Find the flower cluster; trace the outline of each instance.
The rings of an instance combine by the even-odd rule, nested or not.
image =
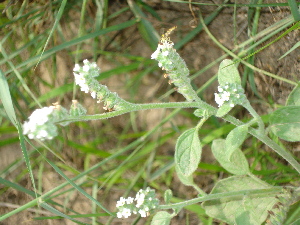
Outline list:
[[[229,104],[231,108],[238,104],[242,105],[246,100],[246,97],[244,93],[244,89],[241,86],[241,85],[234,83],[226,83],[226,85],[224,86],[218,86],[218,92],[220,93],[215,93],[215,100],[219,107],[220,107],[225,103]]]
[[[49,139],[47,140],[53,139],[53,137],[57,136],[57,128],[55,124],[54,126],[54,121],[57,121],[62,119],[68,114],[66,110],[56,103],[54,106],[46,107],[40,109],[36,109],[30,116],[28,121],[26,121],[23,125],[23,134],[28,136],[31,139],[37,139],[44,140]],[[61,125],[67,125],[67,123],[63,124]]]
[[[81,91],[83,91],[86,93],[90,93],[93,98],[97,99],[98,104],[102,101],[104,102],[104,109],[109,111],[114,110],[118,110],[123,109],[125,105],[129,103],[122,99],[115,93],[112,92],[108,90],[107,86],[99,84],[99,82],[94,78],[100,75],[100,69],[95,62],[91,63],[86,59],[82,62],[85,64],[81,67],[80,68],[79,64],[75,64],[73,71],[75,78],[75,83],[80,86]]]
[[[24,123],[23,126],[23,134],[28,136],[30,139],[34,139],[34,138],[43,140],[47,139],[51,139],[55,136],[57,135],[57,131],[56,126],[52,127],[52,129],[48,129],[51,127],[47,126],[52,123],[49,123],[50,116],[53,111],[55,107],[53,106],[49,106],[51,107],[45,107],[41,109],[38,109],[33,112],[29,118],[29,121]]]
[[[169,36],[171,32],[175,29],[175,27],[168,30],[166,34],[162,35],[161,39],[155,52],[151,56],[151,58],[156,60],[160,63],[157,65],[166,71],[165,77],[169,77],[170,81],[169,83],[173,83],[177,87],[177,91],[185,97],[187,101],[193,101],[198,100],[198,95],[194,92],[190,82],[189,75],[189,71],[184,60],[180,56],[173,47],[174,43],[170,40]]]
[[[135,214],[140,213],[141,217],[145,217],[150,214],[150,210],[154,209],[159,205],[159,201],[155,196],[155,190],[151,189],[149,187],[145,190],[140,189],[137,193],[135,198],[130,197],[126,199],[122,197],[121,197],[119,201],[117,201],[116,207],[117,207],[119,211],[117,214],[118,219],[119,218],[123,218],[121,217],[127,218],[133,214],[131,213]]]
[[[54,103],[53,106],[41,108],[42,109],[37,109],[29,116],[29,120],[24,122],[23,127],[23,134],[28,136],[30,139],[49,140],[53,139],[54,137],[58,135],[56,123],[61,124],[59,125],[66,126],[71,122],[64,121],[70,116],[80,116],[86,114],[86,110],[82,105],[77,102],[77,100],[73,100],[69,113],[65,108],[61,107],[58,103]]]

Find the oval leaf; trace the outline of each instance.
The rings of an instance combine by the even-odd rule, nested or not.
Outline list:
[[[277,201],[276,197],[270,196],[258,196],[245,195],[244,197],[226,198],[222,198],[213,200],[205,201],[202,205],[206,212],[206,214],[213,218],[215,218],[224,221],[229,224],[234,224],[242,218],[245,219],[244,223],[238,223],[241,224],[261,224],[265,221],[268,216],[268,210],[271,210]],[[270,186],[257,178],[255,179],[251,177],[243,176],[235,176],[218,181],[213,189],[210,194],[225,193],[229,191],[236,191],[258,189],[263,189],[270,188]]]
[[[217,139],[213,141],[212,148],[212,152],[217,161],[221,164],[221,166],[229,172],[236,175],[245,175],[249,173],[249,165],[247,160],[243,153],[240,149],[236,149],[232,154],[230,160],[228,159],[227,154],[225,147],[225,140],[221,139]]]
[[[193,178],[192,175],[187,176],[182,173],[179,167],[175,164],[176,173],[179,179],[184,185],[189,186],[193,186],[194,184]]]
[[[200,162],[202,150],[200,141],[198,135],[198,131],[195,127],[186,131],[178,138],[175,149],[175,162],[178,169],[183,175],[188,176],[192,174],[198,167],[199,162]]]
[[[223,105],[218,108],[216,115],[216,117],[222,117],[226,115],[232,108],[230,105],[231,104],[225,103]]]
[[[298,84],[292,91],[289,95],[286,103],[287,106],[300,106],[300,85]]]
[[[224,86],[227,84],[225,83],[232,83],[241,84],[241,79],[238,71],[233,61],[228,59],[226,59],[222,61],[219,67],[218,75],[218,79],[219,85]]]
[[[281,108],[277,110],[272,113],[269,119],[271,131],[280,138],[287,141],[293,142],[300,141],[300,106],[287,106]]]
[[[164,211],[159,211],[161,212],[157,212],[155,216],[154,216],[152,220],[151,225],[169,225],[172,218],[172,215]]]
[[[230,158],[233,152],[240,147],[246,138],[248,131],[248,125],[242,125],[235,128],[228,134],[226,138],[225,145],[226,156],[230,161]]]

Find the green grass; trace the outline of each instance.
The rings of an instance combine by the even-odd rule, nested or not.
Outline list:
[[[192,82],[200,96],[208,96],[212,89],[216,90],[214,69],[225,58],[234,58],[241,66],[243,84],[265,105],[272,109],[277,106],[262,97],[257,88],[255,77],[257,73],[291,85],[296,85],[298,81],[285,78],[256,66],[256,53],[268,50],[268,44],[276,46],[276,42],[299,29],[299,12],[295,7],[300,4],[291,0],[286,3],[273,3],[265,4],[260,1],[252,1],[248,4],[224,4],[200,3],[212,8],[210,13],[196,13],[198,24],[194,29],[181,24],[173,24],[160,15],[157,8],[140,1],[123,1],[119,4],[106,0],[84,1],[72,1],[61,0],[43,3],[24,1],[8,7],[0,19],[0,69],[1,74],[0,87],[1,98],[0,111],[0,147],[19,152],[19,156],[6,166],[0,166],[1,203],[12,203],[9,198],[10,189],[29,197],[14,203],[20,206],[15,209],[7,207],[1,211],[0,221],[9,221],[10,217],[25,222],[20,215],[27,215],[29,209],[40,209],[51,213],[51,216],[40,214],[29,214],[32,220],[45,223],[49,220],[59,223],[60,219],[71,220],[79,224],[114,224],[115,204],[119,197],[128,196],[142,188],[149,186],[155,188],[161,199],[165,190],[172,187],[177,195],[172,199],[173,203],[186,199],[177,187],[173,156],[176,140],[181,133],[197,124],[198,118],[193,115],[191,110],[174,109],[151,111],[155,116],[153,122],[142,121],[138,113],[132,113],[102,121],[77,122],[60,129],[60,135],[52,141],[40,142],[30,140],[22,134],[21,125],[36,108],[48,106],[57,101],[67,109],[74,98],[88,108],[90,114],[103,112],[102,106],[92,101],[90,97],[80,92],[74,84],[72,69],[75,64],[87,58],[91,61],[101,59],[109,65],[101,75],[98,81],[105,83],[109,80],[113,90],[125,95],[126,100],[134,102],[167,102],[171,99],[175,101],[181,98],[171,87],[164,84],[168,81],[161,79],[163,73],[150,58],[151,53],[156,49],[161,28],[168,28],[178,25],[178,32],[174,32],[175,46],[180,53],[184,53],[187,47],[197,39],[201,33],[206,32],[212,44],[224,52],[198,71],[190,66]],[[270,151],[256,139],[249,138],[244,151],[249,161],[253,173],[272,185],[299,185],[298,174],[274,153]],[[234,36],[235,45],[232,49],[221,43],[221,37],[215,37],[209,26],[229,8],[238,10],[242,7],[246,8],[249,19],[249,37],[245,40],[239,40],[238,36]],[[199,133],[202,144],[209,151],[212,140],[226,136],[234,126],[211,117]],[[269,7],[289,7],[289,15],[270,23],[272,25],[260,30],[261,12]],[[200,162],[198,176],[209,176],[211,181],[216,182],[221,173],[225,177],[231,175],[214,161]],[[198,204],[185,207],[188,213],[194,215],[205,224],[213,224],[213,219],[206,216],[201,206]],[[91,207],[78,210],[73,208],[74,196]],[[145,99],[146,88],[153,88],[157,82],[158,87],[150,98]],[[49,174],[56,174],[51,187],[45,187]],[[211,72],[210,78],[199,87],[197,82]],[[248,116],[237,110],[234,114],[239,115],[241,120],[247,120]],[[169,1],[180,6],[186,6],[187,1]],[[237,26],[237,12],[232,15],[232,24]],[[142,43],[143,49],[131,51],[137,43]],[[290,218],[295,217],[296,208],[292,210]],[[0,9],[4,10],[6,4],[0,3]],[[289,53],[297,50],[291,46]],[[236,35],[237,27],[231,30]],[[143,52],[150,52],[147,58]]]

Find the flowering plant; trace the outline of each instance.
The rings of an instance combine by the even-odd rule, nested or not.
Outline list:
[[[169,189],[165,193],[165,205],[160,205],[153,189],[140,190],[135,197],[121,197],[116,206],[117,210],[116,217],[121,218],[127,218],[133,214],[138,214],[143,217],[153,214],[152,224],[169,224],[172,218],[178,214],[183,207],[200,202],[207,215],[230,224],[261,224],[265,221],[275,224],[280,224],[284,221],[288,208],[300,193],[299,188],[295,187],[284,188],[272,186],[252,174],[251,169],[242,149],[244,141],[251,135],[263,142],[288,162],[300,174],[300,166],[292,154],[288,152],[268,137],[268,131],[287,141],[300,141],[299,128],[294,125],[299,122],[299,105],[296,100],[299,96],[299,87],[297,86],[290,96],[286,107],[281,108],[270,115],[270,127],[265,130],[265,123],[253,108],[250,103],[241,84],[240,75],[232,60],[226,59],[220,65],[218,73],[218,93],[214,93],[218,109],[205,102],[199,97],[190,84],[189,71],[184,61],[176,51],[174,45],[169,36],[173,29],[163,35],[156,50],[150,57],[158,61],[158,66],[167,72],[164,77],[168,77],[178,92],[184,96],[187,101],[183,102],[151,104],[136,104],[125,101],[116,94],[110,91],[105,85],[99,84],[95,77],[100,76],[100,69],[95,63],[91,63],[87,60],[83,61],[83,66],[76,64],[74,68],[75,82],[83,92],[88,93],[99,102],[104,102],[104,108],[110,112],[98,115],[88,116],[85,109],[74,100],[70,112],[57,105],[37,110],[29,117],[29,121],[24,123],[23,128],[24,132],[29,138],[44,139],[53,139],[57,134],[56,124],[66,125],[70,122],[93,119],[105,119],[133,111],[158,108],[195,108],[194,114],[201,119],[196,126],[187,130],[180,135],[176,142],[174,158],[176,172],[180,180],[184,185],[191,186],[199,193],[194,199],[172,204],[170,200],[173,195]],[[211,149],[214,156],[223,168],[234,176],[217,181],[211,192],[207,193],[196,185],[194,181],[195,172],[201,160],[202,150],[202,144],[198,134],[205,121],[212,116],[220,118],[236,126],[229,133],[225,139],[216,139],[212,142]],[[249,121],[243,122],[228,114],[236,105],[240,105],[249,111],[253,118]],[[164,210],[173,209],[172,215]],[[289,114],[288,119],[284,116]]]

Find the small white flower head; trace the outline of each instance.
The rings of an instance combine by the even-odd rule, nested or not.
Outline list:
[[[126,218],[132,214],[136,214],[138,213],[142,216],[140,217],[145,217],[149,215],[149,211],[150,211],[155,208],[159,205],[159,201],[155,197],[155,192],[153,189],[147,188],[146,190],[142,190],[138,191],[135,198],[130,197],[126,199],[122,197],[121,197],[119,201],[117,201],[117,207],[119,211],[117,214],[118,219],[123,217]]]
[[[162,35],[157,48],[155,52],[151,55],[151,59],[156,59],[160,58],[160,54],[163,58],[164,57],[168,56],[173,49],[174,43],[170,40],[169,36],[173,31],[177,27],[172,27],[172,28],[168,30],[165,34]]]
[[[133,203],[134,199],[135,198],[129,197],[126,201],[127,204],[129,204]]]
[[[218,86],[218,92],[220,93],[215,93],[215,100],[218,105],[218,107],[221,107],[224,103],[228,103],[230,107],[234,107],[237,103],[238,104],[242,105],[243,103],[246,99],[243,88],[238,84],[234,83],[226,83],[226,85],[222,86]]]
[[[92,83],[92,78],[95,77],[99,76],[100,72],[100,69],[95,62],[91,63],[86,59],[84,60],[83,61],[84,65],[81,67],[80,68],[79,64],[75,64],[75,66],[73,70],[73,72],[75,79],[75,83],[80,86],[81,90],[87,93],[91,91],[90,83]]]
[[[54,103],[53,106],[41,108],[42,109],[37,109],[29,116],[28,121],[24,122],[23,127],[23,134],[28,136],[30,139],[49,140],[53,139],[54,137],[58,135],[57,130],[57,128],[55,124],[56,122],[63,126],[64,126],[70,123],[68,122],[59,122],[61,121],[68,117],[69,117],[68,111],[57,103]]]
[[[84,72],[88,72],[90,68],[89,65],[84,65],[82,68]]]
[[[92,98],[94,98],[95,100],[96,96],[97,96],[95,91],[92,91],[91,94]]]
[[[137,194],[135,199],[137,202],[137,203],[136,207],[138,208],[144,203],[145,197],[145,193],[144,195],[142,188]]]
[[[117,201],[116,207],[118,207],[122,206],[126,203],[126,199],[123,197],[121,197],[119,201]]]
[[[91,63],[87,60],[84,60],[83,63],[84,64],[81,68],[77,63],[75,66],[73,70],[74,75],[75,79],[75,83],[80,86],[81,91],[85,92],[86,93],[90,93],[92,97],[96,99],[97,103],[104,102],[104,109],[109,110],[107,111],[118,110],[123,109],[125,104],[129,104],[129,103],[122,99],[115,93],[110,91],[106,86],[99,83],[95,78],[95,77],[99,76],[100,72],[100,69],[95,62]]]
[[[75,72],[79,72],[80,68],[79,64],[75,64],[73,71]]]
[[[155,52],[151,55],[151,59],[156,59],[158,56],[160,52],[160,48],[157,48]]]
[[[123,216],[122,212],[118,211],[120,212],[117,212],[117,216],[118,218],[122,218]]]
[[[127,217],[131,216],[131,210],[128,208],[124,208],[126,207],[122,208],[117,214],[117,217],[120,218],[124,217],[125,218],[129,218]]]
[[[169,54],[169,52],[167,51],[165,51],[161,54],[164,56],[168,56]]]
[[[138,211],[141,216],[142,217],[146,217],[146,211],[142,210],[140,210]]]
[[[127,208],[124,208],[123,213],[124,218],[129,218],[127,217],[131,216],[131,210]]]
[[[51,139],[57,134],[56,129],[56,127],[52,124],[51,119],[51,115],[53,112],[55,108],[54,106],[49,106],[51,107],[45,107],[41,109],[37,109],[29,116],[28,121],[23,124],[23,134],[28,136],[30,139],[34,139],[34,138],[42,140]],[[53,126],[55,127],[53,130]]]

